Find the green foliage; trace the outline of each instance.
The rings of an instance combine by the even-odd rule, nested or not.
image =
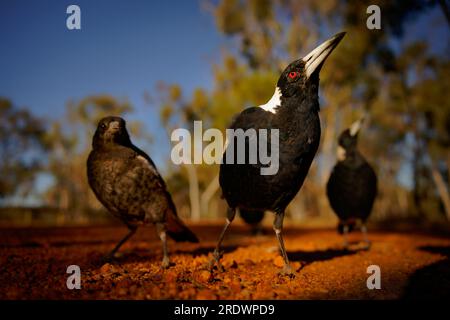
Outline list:
[[[26,195],[32,188],[34,179],[36,175],[42,168],[47,148],[44,137],[45,135],[45,123],[40,119],[31,114],[28,110],[14,106],[11,101],[0,97],[0,198],[12,195]]]

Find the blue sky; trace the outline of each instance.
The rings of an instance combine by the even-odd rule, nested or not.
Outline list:
[[[0,95],[11,99],[16,105],[30,108],[35,114],[49,119],[63,117],[66,102],[70,99],[79,99],[89,95],[106,93],[129,100],[138,112],[132,116],[142,120],[157,142],[165,137],[157,118],[157,110],[144,101],[144,91],[154,95],[157,81],[181,84],[185,92],[189,93],[196,87],[211,87],[211,62],[219,60],[221,45],[226,41],[216,30],[213,19],[209,13],[202,9],[200,1],[83,1],[42,0],[38,1],[0,1],[0,35],[2,46],[0,62]],[[75,2],[81,9],[81,30],[67,30],[66,25],[66,8]],[[161,163],[165,157],[156,157],[155,161]]]

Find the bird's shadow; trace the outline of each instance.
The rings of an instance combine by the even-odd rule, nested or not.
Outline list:
[[[125,251],[121,251],[113,258],[106,258],[107,251],[102,253],[98,252],[92,255],[92,265],[95,267],[100,267],[106,263],[117,265],[122,265],[128,263],[142,263],[152,261],[158,258],[158,254],[151,251],[137,250],[129,250]]]
[[[162,258],[162,253],[160,250],[156,251],[144,249],[137,248],[133,248],[125,251],[119,251],[118,255],[112,259],[108,260],[104,260],[104,256],[97,254],[94,259],[94,266],[101,266],[107,262],[113,264],[136,263],[142,263],[156,260]],[[175,254],[188,254],[195,258],[202,255],[207,255],[214,252],[215,247],[211,246],[206,247],[202,247],[192,250],[174,250],[170,253]],[[241,246],[233,245],[223,246],[221,248],[221,253],[229,253],[234,251]]]
[[[193,256],[194,258],[199,256],[206,255],[207,255],[214,252],[215,248],[215,246],[210,246],[206,247],[203,247],[197,248],[193,250],[175,250],[174,253],[181,254],[189,254]],[[240,247],[245,247],[243,246],[231,245],[227,245],[225,246],[221,246],[221,252],[225,254],[226,253],[230,253],[234,251]]]
[[[354,250],[344,249],[327,249],[325,250],[305,251],[299,250],[301,251],[292,251],[287,253],[288,257],[291,261],[295,261],[302,262],[303,265],[307,265],[316,262],[330,260],[338,257],[347,256],[355,254],[363,249]]]
[[[448,298],[448,294],[450,291],[450,246],[423,246],[418,248],[419,250],[442,255],[446,257],[446,258],[435,263],[426,266],[414,272],[409,278],[402,297],[404,299],[444,299]]]
[[[450,258],[450,246],[422,246],[418,248],[419,250],[426,251],[432,253],[440,254],[446,256],[449,260]]]
[[[74,247],[82,245],[84,246],[91,245],[98,245],[114,243],[114,241],[96,240],[72,241],[51,241],[49,242],[45,241],[31,240],[27,240],[19,243],[4,244],[0,244],[0,248],[31,248],[54,247]]]

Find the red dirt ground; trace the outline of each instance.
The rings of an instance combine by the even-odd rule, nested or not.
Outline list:
[[[201,240],[199,244],[169,242],[169,248],[174,265],[167,270],[160,270],[162,250],[153,228],[142,228],[121,250],[121,255],[111,264],[102,264],[101,259],[127,231],[124,227],[22,228],[0,228],[0,299],[379,299],[448,297],[450,290],[450,238],[416,233],[371,232],[370,237],[373,243],[370,251],[361,250],[359,244],[353,244],[351,250],[342,250],[342,238],[333,230],[310,230],[290,228],[285,228],[285,242],[292,264],[297,271],[294,279],[278,276],[280,262],[276,239],[272,231],[268,227],[264,236],[252,236],[248,227],[233,223],[224,242],[225,253],[223,258],[224,272],[211,275],[206,268],[222,225],[191,227]],[[66,267],[73,264],[81,267],[81,290],[68,290],[66,286]],[[373,264],[381,267],[381,290],[369,290],[365,284],[368,277],[367,267]],[[360,234],[353,234],[351,240],[359,239]]]

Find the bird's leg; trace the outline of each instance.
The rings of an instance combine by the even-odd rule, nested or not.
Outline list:
[[[274,218],[273,228],[276,234],[278,240],[281,253],[284,260],[284,265],[283,269],[281,273],[285,275],[293,276],[293,271],[289,263],[289,261],[282,236],[281,231],[282,233],[282,228],[284,216],[284,212],[280,213],[276,213],[275,220]]]
[[[236,209],[234,208],[229,208],[227,212],[227,216],[226,223],[220,235],[215,249],[213,254],[213,258],[210,263],[209,269],[212,271],[215,264],[217,263],[220,272],[224,272],[223,267],[220,262],[221,255],[220,248],[222,242],[226,232],[229,226],[234,219],[236,214]]]
[[[129,233],[121,240],[119,242],[109,254],[105,256],[104,260],[107,261],[109,261],[113,259],[115,254],[126,241],[136,232],[137,228],[136,226],[130,226],[129,224],[128,229],[129,227]]]
[[[361,226],[361,231],[363,235],[364,242],[366,243],[366,249],[370,249],[371,245],[371,243],[369,239],[368,238],[367,232],[367,228],[365,224],[363,223]]]
[[[263,229],[261,224],[259,222],[257,225],[252,227],[252,234],[257,235],[255,236],[259,236],[263,235]]]
[[[348,237],[349,227],[346,223],[343,227],[343,232],[344,244],[344,248],[347,249],[348,249],[349,245]]]
[[[166,230],[165,225],[161,223],[157,223],[156,226],[156,230],[157,228],[158,235],[162,243],[163,253],[163,257],[161,267],[163,269],[167,269],[170,265],[170,261],[168,253],[167,241]]]

